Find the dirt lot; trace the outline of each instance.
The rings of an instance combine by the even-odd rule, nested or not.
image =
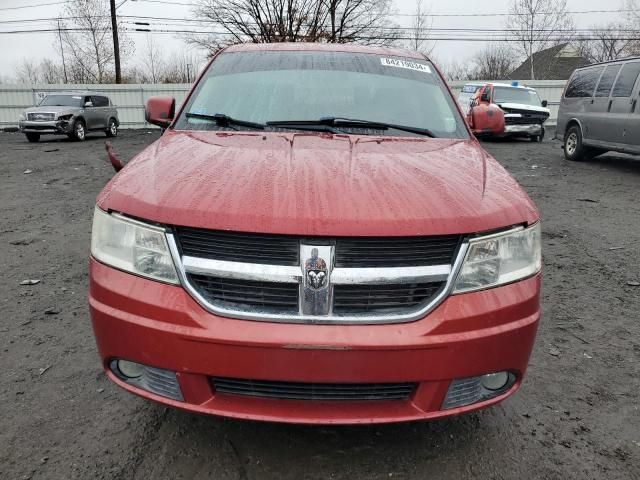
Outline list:
[[[544,223],[544,315],[525,385],[515,397],[488,411],[444,421],[373,427],[324,428],[243,422],[192,415],[164,408],[127,394],[110,383],[100,371],[87,310],[87,260],[94,198],[113,173],[105,161],[102,134],[81,144],[55,138],[32,146],[20,134],[0,134],[0,479],[146,479],[266,479],[472,478],[483,479],[640,479],[640,287],[633,283],[640,281],[640,159],[610,155],[582,164],[564,162],[558,143],[496,142],[485,146],[516,176],[540,207]],[[157,138],[157,133],[126,131],[114,141],[115,150],[127,159]],[[20,286],[25,279],[41,280],[34,286]]]

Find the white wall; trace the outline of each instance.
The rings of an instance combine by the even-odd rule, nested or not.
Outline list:
[[[123,128],[143,128],[151,126],[144,121],[144,103],[149,96],[160,95],[175,96],[178,105],[183,101],[190,86],[189,84],[149,84],[119,85],[111,84],[97,85],[0,85],[0,126],[17,126],[19,115],[24,108],[35,105],[40,98],[50,92],[77,90],[87,90],[105,93],[109,96],[118,109],[120,121]],[[541,99],[548,101],[552,113],[548,123],[552,125],[556,122],[558,106],[566,82],[562,80],[558,81],[529,81],[520,83],[537,89]],[[456,95],[466,82],[455,81],[450,84]]]

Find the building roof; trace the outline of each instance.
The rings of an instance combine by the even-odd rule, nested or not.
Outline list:
[[[246,43],[233,45],[224,50],[228,52],[253,51],[318,51],[359,53],[394,56],[424,60],[425,56],[419,52],[398,48],[375,46],[367,46],[355,44],[328,43],[282,42],[277,43]]]
[[[590,62],[567,43],[564,43],[533,54],[533,60],[535,80],[567,80],[575,69],[589,64]],[[510,78],[516,80],[532,80],[531,75],[531,56],[509,75]]]

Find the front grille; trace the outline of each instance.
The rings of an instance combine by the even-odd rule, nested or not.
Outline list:
[[[382,267],[427,266],[451,263],[460,241],[460,235],[446,235],[448,236],[403,237],[340,237],[335,240],[335,268],[367,268]],[[175,230],[183,255],[218,260],[238,262],[288,266],[299,265],[299,247],[301,240],[314,243],[314,239],[295,236],[228,232],[215,231],[178,226]],[[331,239],[315,239],[322,243],[331,243]]]
[[[55,118],[55,114],[53,113],[28,113],[26,118],[30,121],[53,121]]]
[[[246,319],[269,321],[294,321],[326,323],[395,323],[414,320],[436,306],[444,297],[444,291],[455,263],[455,257],[461,252],[463,237],[459,235],[408,237],[312,237],[215,231],[189,227],[174,227],[171,237],[177,264],[186,278],[188,288],[205,308],[217,314]]]
[[[177,227],[176,233],[184,255],[203,258],[227,261],[274,265],[299,265],[299,240],[294,236],[239,233],[215,231],[183,227]]]
[[[336,401],[362,401],[385,400],[407,400],[415,388],[416,383],[395,383],[353,384],[307,383],[220,378],[213,377],[211,381],[216,393],[278,399],[289,400]]]
[[[512,125],[519,125],[542,124],[548,119],[549,115],[545,112],[538,112],[526,110],[503,108],[503,111],[507,114],[520,114],[522,117],[511,117],[509,116],[505,117],[505,123]]]
[[[347,268],[396,267],[409,266],[425,266],[445,264],[450,264],[461,238],[457,235],[449,236],[419,237],[389,237],[369,238],[363,237],[341,238],[336,239],[335,266]]]
[[[188,279],[205,299],[210,302],[223,307],[237,309],[243,306],[257,308],[267,311],[298,313],[298,294],[299,288],[297,284],[291,283],[268,282],[232,279],[193,274],[189,274]]]
[[[428,301],[444,287],[444,282],[421,284],[395,284],[373,285],[335,285],[334,292],[333,312],[337,315],[354,315],[370,313],[380,313],[419,306]]]

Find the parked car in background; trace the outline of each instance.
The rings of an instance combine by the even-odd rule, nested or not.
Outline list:
[[[547,107],[547,100],[541,101],[535,89],[515,84],[492,83],[484,85],[477,89],[470,105],[497,105],[504,113],[505,128],[503,132],[497,135],[503,137],[529,137],[532,141],[539,142],[543,140],[545,133],[544,123],[550,117],[550,111]],[[470,84],[470,90],[478,84]]]
[[[146,120],[166,129],[161,137],[126,165],[98,196],[92,231],[89,306],[102,365],[110,379],[128,391],[179,409],[238,418],[301,423],[374,423],[429,419],[460,414],[498,403],[519,389],[527,368],[540,316],[540,215],[529,197],[472,135],[442,75],[424,54],[398,49],[337,44],[238,44],[218,51],[178,112],[172,97],[152,97],[146,102]]]
[[[109,138],[117,135],[119,124],[118,113],[116,108],[107,96],[93,92],[62,92],[49,94],[35,107],[28,108],[20,115],[19,124],[20,131],[25,134],[29,142],[38,142],[42,134],[64,134],[75,140],[83,141],[89,131],[104,131]]]
[[[558,117],[556,136],[564,141],[564,155],[569,160],[579,160],[591,158],[609,151],[634,154],[640,154],[640,73],[640,56],[628,59],[597,64],[578,69],[573,74],[569,80],[561,100]]]

